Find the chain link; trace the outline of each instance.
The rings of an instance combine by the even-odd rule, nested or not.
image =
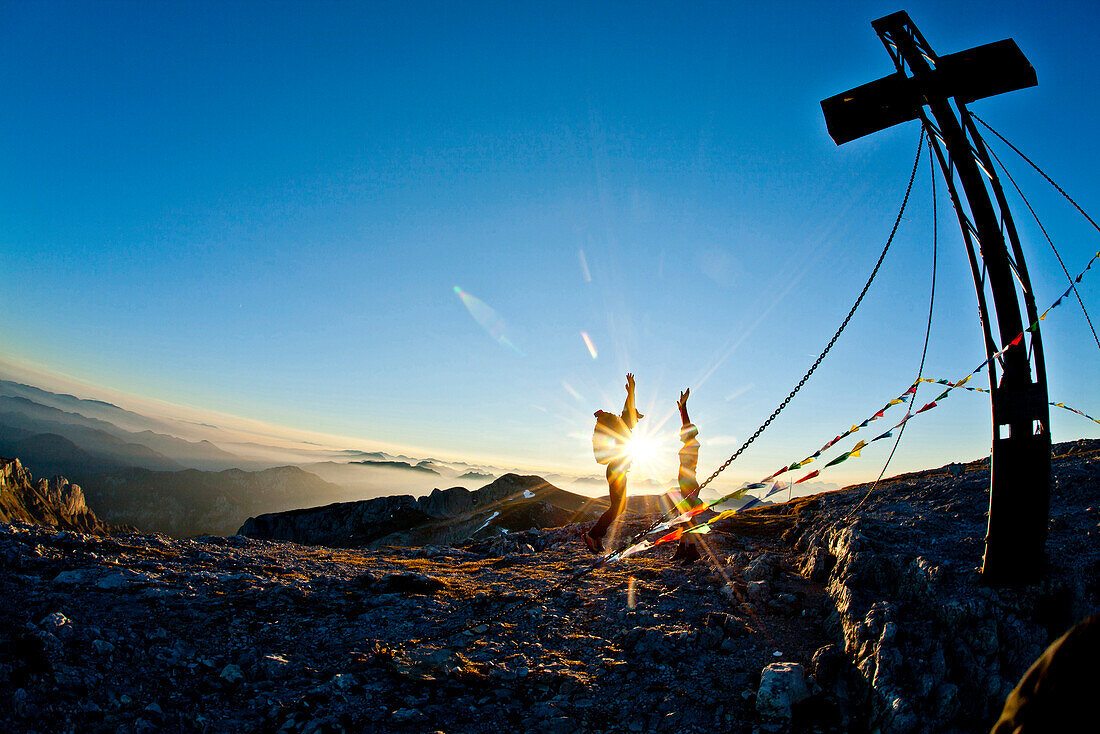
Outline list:
[[[785,408],[819,366],[847,326],[869,289],[893,241],[910,197],[924,142],[924,131],[922,127],[917,153],[902,203],[889,236],[874,268],[858,297],[840,326],[813,364],[793,389],[757,430],[711,475],[699,486],[699,492],[712,481],[745,451]]]

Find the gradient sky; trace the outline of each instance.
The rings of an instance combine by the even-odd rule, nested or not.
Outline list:
[[[591,472],[591,413],[620,406],[624,372],[637,374],[640,407],[656,429],[687,385],[703,443],[700,472],[709,473],[772,411],[820,351],[863,286],[899,206],[920,130],[913,122],[837,148],[826,133],[819,100],[893,71],[869,21],[900,8],[897,2],[803,3],[0,3],[0,268],[0,356],[133,394],[320,433],[421,448],[449,457]],[[1096,175],[1100,11],[1094,2],[912,2],[905,8],[941,55],[1013,36],[1037,70],[1040,86],[973,103],[972,108],[1023,148],[1095,216],[1100,210]],[[931,200],[926,156],[897,240],[860,312],[811,382],[733,469],[728,479],[750,481],[803,456],[907,387],[919,364],[931,273]],[[973,289],[956,222],[942,197],[939,284],[926,375],[956,379],[984,359]],[[910,425],[891,470],[910,470],[989,454],[988,400],[961,393]],[[1044,323],[1051,398],[1100,415],[1099,353],[1076,303],[1066,303]],[[1100,248],[1100,238],[1010,152],[994,145],[1025,188],[1074,273]],[[1041,309],[1065,288],[1064,275],[1022,204],[1015,207]],[[821,479],[841,483],[877,475],[890,446],[884,442]],[[1100,426],[1058,411],[1051,420],[1055,440],[1100,436]],[[1096,268],[1081,293],[1100,317]]]

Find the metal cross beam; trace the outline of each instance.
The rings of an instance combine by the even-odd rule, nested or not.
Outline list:
[[[981,579],[989,585],[1002,586],[1036,583],[1044,572],[1050,488],[1050,442],[1045,365],[1034,297],[1017,232],[991,158],[965,106],[971,101],[1037,84],[1034,70],[1013,40],[1006,40],[939,58],[904,11],[871,22],[897,68],[894,74],[821,101],[829,132],[838,145],[909,120],[921,119],[946,181],[967,248],[976,290],[989,363],[993,428],[989,517]],[[993,334],[986,299],[987,287],[995,309],[997,338]],[[992,356],[1025,334],[998,359]],[[1020,316],[1021,297],[1026,311],[1026,320]]]

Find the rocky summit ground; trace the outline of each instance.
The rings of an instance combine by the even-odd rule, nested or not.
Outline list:
[[[868,487],[855,487],[743,513],[707,537],[707,559],[686,568],[669,562],[669,545],[596,570],[559,590],[553,587],[592,559],[577,540],[575,526],[505,535],[456,547],[337,549],[236,536],[178,540],[136,533],[100,536],[18,523],[0,526],[0,699],[0,728],[11,731],[534,732],[987,731],[1014,682],[1050,640],[1098,607],[1100,440],[1055,447],[1047,581],[1015,590],[992,590],[977,583],[988,498],[988,460],[887,479],[854,514]],[[621,538],[643,527],[649,518],[628,516]]]

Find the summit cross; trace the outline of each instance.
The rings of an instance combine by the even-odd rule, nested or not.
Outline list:
[[[919,119],[928,133],[929,144],[938,161],[959,220],[974,279],[987,352],[993,429],[989,515],[981,577],[990,586],[1012,586],[1040,582],[1045,568],[1045,545],[1049,513],[1051,444],[1045,364],[1035,300],[1018,235],[993,163],[966,105],[982,98],[1037,85],[1036,73],[1015,42],[1009,39],[938,57],[903,10],[871,22],[896,67],[895,73],[821,101],[830,135],[838,145],[904,122]],[[987,288],[995,309],[997,338],[993,334],[986,298]],[[1027,318],[1021,317],[1020,300]]]

